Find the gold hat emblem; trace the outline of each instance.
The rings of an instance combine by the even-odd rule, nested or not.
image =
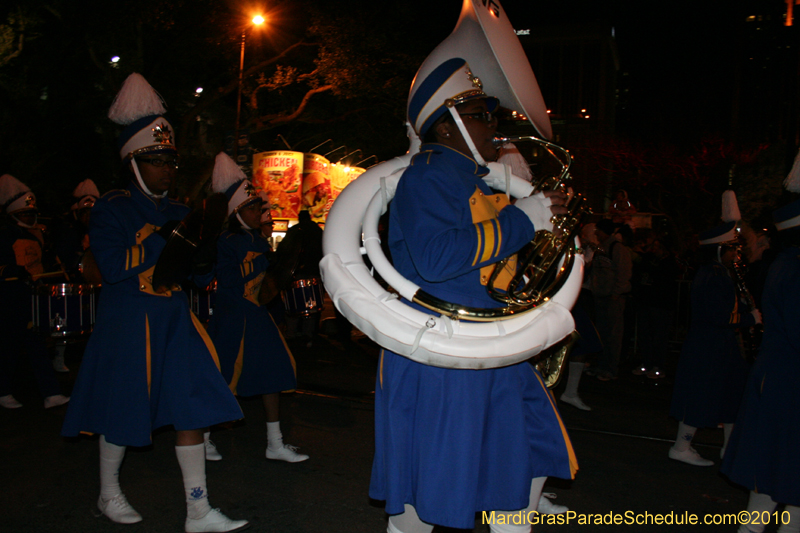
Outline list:
[[[153,137],[156,143],[170,145],[172,144],[172,133],[169,126],[165,123],[161,123],[153,127]]]
[[[478,89],[482,89],[482,84],[479,78],[473,75],[468,66],[466,69],[466,73],[469,79],[473,86],[474,87]]]

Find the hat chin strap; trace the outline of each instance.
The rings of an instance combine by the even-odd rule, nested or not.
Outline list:
[[[254,230],[255,228],[250,227],[249,225],[245,223],[243,219],[241,217],[239,212],[237,212],[236,215],[237,220],[239,221],[242,226],[243,227],[250,230]]]
[[[480,166],[487,166],[487,162],[482,157],[478,151],[457,110],[453,107],[448,107],[448,109],[472,154],[473,157]]]
[[[38,221],[38,213],[37,213],[34,219],[34,220],[33,224],[27,224],[18,219],[15,214],[11,214],[10,216],[14,219],[18,226],[29,229],[35,229]]]
[[[168,194],[168,190],[161,194],[156,194],[149,190],[149,189],[145,184],[142,178],[136,162],[135,158],[131,158],[132,167],[138,183],[145,193],[152,197],[157,198],[163,198]]]

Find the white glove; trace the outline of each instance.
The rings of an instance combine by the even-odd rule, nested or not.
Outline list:
[[[542,192],[517,200],[514,205],[520,209],[526,214],[533,224],[536,231],[542,230],[553,231],[553,225],[550,220],[553,214],[550,208],[552,204],[550,199],[544,196]]]

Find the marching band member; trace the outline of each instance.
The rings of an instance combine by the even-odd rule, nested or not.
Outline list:
[[[37,223],[38,212],[34,193],[24,184],[12,176],[6,174],[0,177],[0,204],[6,219],[0,229],[0,302],[0,339],[4,340],[0,353],[0,405],[6,408],[18,408],[23,406],[12,395],[13,382],[22,352],[27,352],[36,377],[39,390],[43,397],[45,408],[60,406],[68,402],[70,398],[62,395],[49,358],[44,340],[32,329],[31,316],[31,280],[44,273],[43,260],[43,227]]]
[[[751,326],[762,321],[758,308],[744,315],[740,312],[735,285],[730,273],[736,253],[736,221],[732,220],[699,235],[703,263],[696,273],[691,290],[691,322],[679,361],[672,398],[670,415],[680,421],[676,441],[668,452],[671,459],[697,466],[712,466],[714,462],[700,456],[690,444],[697,428],[724,426],[724,440],[722,456],[733,426],[749,368],[736,339],[736,329]]]
[[[139,523],[143,518],[128,502],[120,488],[118,474],[127,446],[150,446],[152,431],[171,424],[176,430],[176,454],[182,471],[187,507],[185,532],[234,531],[248,527],[248,521],[230,519],[209,505],[206,483],[203,427],[243,418],[241,410],[220,374],[216,353],[200,322],[190,312],[188,299],[178,286],[158,294],[152,284],[153,269],[172,231],[188,213],[188,208],[166,197],[176,173],[178,157],[171,125],[163,115],[165,108],[161,98],[139,74],[129,75],[108,114],[113,121],[127,125],[119,137],[120,156],[133,176],[126,189],[107,192],[93,207],[89,231],[93,252],[104,279],[95,329],[88,342],[61,434],[70,437],[86,432],[100,434],[100,494],[97,503],[100,512],[116,523]]]
[[[87,179],[78,184],[72,194],[75,201],[70,207],[69,213],[64,216],[61,224],[56,225],[53,229],[53,237],[54,247],[62,267],[71,282],[84,282],[84,277],[80,270],[81,264],[89,244],[88,229],[91,209],[100,196],[98,188],[91,179]]]
[[[261,396],[266,413],[268,445],[266,449],[266,458],[294,462],[306,461],[310,456],[297,453],[297,448],[284,443],[280,427],[279,410],[280,392],[296,388],[295,362],[266,307],[259,303],[259,293],[269,262],[267,255],[270,250],[269,243],[259,234],[262,214],[262,200],[242,171],[229,156],[221,152],[217,157],[212,179],[214,191],[224,193],[228,199],[229,228],[221,234],[218,241],[215,273],[218,285],[216,309],[209,323],[209,333],[218,351],[222,373],[232,392],[240,396]]]
[[[800,471],[800,396],[797,392],[797,383],[800,376],[800,312],[797,304],[800,297],[800,199],[795,201],[775,211],[774,218],[782,248],[775,257],[767,275],[762,296],[764,330],[759,353],[749,377],[735,427],[721,469],[731,480],[751,490],[747,511],[762,520],[739,527],[739,533],[762,533],[765,528],[764,511],[768,517],[780,502],[786,506],[780,516],[778,533],[800,532],[800,486],[797,481]],[[789,182],[790,192],[800,193],[800,184]],[[778,515],[773,513],[771,523]]]
[[[71,283],[98,283],[100,279],[88,281],[86,274],[92,279],[97,272],[84,272],[84,259],[89,246],[88,228],[91,208],[100,196],[98,189],[92,179],[86,179],[77,185],[72,194],[75,201],[71,206],[69,212],[55,220],[51,231],[54,250],[67,281]],[[66,343],[60,343],[55,346],[56,354],[53,360],[53,367],[58,372],[69,372],[69,368],[65,364]]]
[[[434,525],[472,529],[477,511],[536,510],[546,476],[571,478],[577,469],[574,453],[553,399],[538,373],[526,362],[501,368],[477,370],[440,368],[423,364],[383,349],[377,377],[375,402],[376,448],[369,496],[386,502],[390,533],[430,532]],[[480,161],[494,161],[498,155],[494,143],[498,100],[487,95],[464,59],[453,58],[442,63],[423,80],[409,106],[410,121],[424,143],[400,179],[390,208],[389,243],[394,264],[399,273],[436,297],[467,306],[498,307],[488,295],[482,277],[492,264],[510,255],[532,240],[536,229],[544,228],[552,214],[567,211],[534,197],[521,199],[512,207],[504,194],[494,195],[481,179],[489,170]],[[517,526],[492,524],[491,531],[530,531],[530,524]],[[553,205],[564,204],[563,194],[549,196]]]
[[[301,210],[298,215],[298,223],[288,229],[278,249],[278,253],[291,254],[293,250],[299,250],[296,264],[291,281],[308,280],[317,280],[321,279],[319,264],[323,256],[322,249],[322,240],[323,230],[312,219],[309,210]],[[312,312],[304,316],[295,316],[287,309],[285,317],[287,338],[295,338],[299,334],[309,349],[313,344],[314,338],[318,332],[321,312]]]

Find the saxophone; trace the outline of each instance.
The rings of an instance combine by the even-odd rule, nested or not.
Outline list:
[[[735,284],[737,296],[739,300],[745,303],[750,311],[757,308],[754,297],[746,285],[744,273],[745,265],[739,248],[737,247],[735,256],[732,266],[733,277]],[[743,353],[746,359],[750,361],[754,360],[757,354],[760,344],[763,327],[760,323],[740,331],[740,337]]]

